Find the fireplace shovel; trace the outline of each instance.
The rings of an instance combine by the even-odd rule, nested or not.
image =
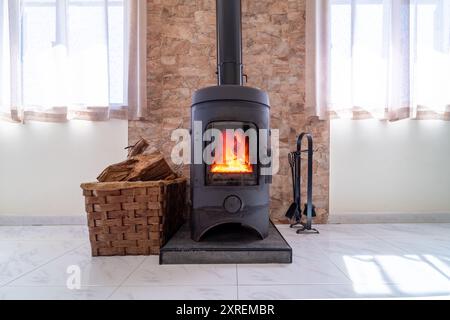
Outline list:
[[[295,221],[299,221],[301,219],[301,215],[299,203],[299,199],[297,195],[299,194],[299,184],[297,183],[299,180],[298,173],[299,171],[297,166],[297,162],[298,156],[297,158],[296,152],[293,152],[288,154],[289,163],[291,170],[292,177],[293,193],[293,197],[294,201],[289,208],[285,216],[291,220],[293,220],[295,217]]]
[[[293,192],[294,202],[287,211],[286,217],[291,220],[295,219],[296,223],[292,224],[290,228],[300,228],[297,230],[297,234],[310,233],[318,234],[320,232],[312,227],[312,219],[316,216],[315,207],[312,202],[313,186],[313,139],[311,134],[306,133],[302,133],[297,140],[297,150],[289,154],[289,162],[291,170],[293,185]],[[307,194],[307,202],[303,211],[303,213],[306,217],[306,223],[302,223],[301,196],[301,157],[303,153],[308,153],[308,171]],[[307,138],[308,142],[308,150],[302,150],[302,143],[304,138]]]

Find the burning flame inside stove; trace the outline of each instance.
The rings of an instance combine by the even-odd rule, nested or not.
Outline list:
[[[224,133],[222,143],[223,147],[223,151],[221,155],[216,155],[215,161],[211,167],[211,172],[218,174],[249,174],[253,173],[253,167],[250,162],[249,158],[249,143],[247,138],[244,133],[236,131],[235,134],[230,136]],[[222,156],[222,160],[218,158]]]

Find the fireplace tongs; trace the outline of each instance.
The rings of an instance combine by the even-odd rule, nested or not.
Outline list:
[[[315,207],[312,202],[313,190],[313,157],[314,153],[313,146],[313,138],[311,134],[307,133],[303,133],[298,137],[297,144],[297,150],[288,154],[292,177],[294,202],[287,211],[286,216],[291,220],[295,219],[295,223],[290,226],[292,228],[299,228],[296,234],[303,234],[308,233],[319,234],[318,230],[313,228],[312,225],[313,219],[316,215]],[[301,196],[301,158],[303,153],[307,153],[308,157],[308,171],[307,194],[307,202],[303,211],[306,216],[306,223],[302,223]],[[302,143],[304,138],[306,138],[308,142],[308,149],[302,151]]]

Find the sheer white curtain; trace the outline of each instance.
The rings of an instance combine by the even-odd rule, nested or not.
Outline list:
[[[424,119],[441,119],[450,120],[450,0],[307,0],[307,43],[309,60],[307,102],[311,106],[316,106],[320,118],[337,117],[360,119],[373,117],[381,119],[396,120],[407,118]]]
[[[57,122],[72,119],[102,120],[127,117],[128,95],[128,85],[141,85],[133,79],[129,81],[129,72],[131,63],[139,63],[132,56],[133,48],[137,46],[132,41],[143,41],[131,36],[131,23],[135,22],[136,9],[131,8],[130,0],[0,0],[0,66],[1,70],[0,89],[0,111],[4,117],[17,121],[36,120]],[[144,102],[135,103],[130,117],[136,118]],[[144,6],[146,0],[138,0]]]
[[[129,109],[130,119],[140,119],[146,117],[147,95],[147,23],[147,0],[129,0],[129,15],[128,24],[130,38],[129,45],[129,65],[128,76],[129,82],[127,87],[128,91],[127,97]]]

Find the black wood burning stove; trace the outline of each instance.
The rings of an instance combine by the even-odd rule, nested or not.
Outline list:
[[[270,108],[268,94],[258,89],[243,86],[242,39],[241,0],[217,0],[217,26],[218,86],[201,89],[194,94],[192,110],[192,150],[191,183],[192,214],[191,231],[193,240],[198,241],[212,228],[225,224],[240,224],[256,231],[262,239],[267,238],[269,227],[269,186],[272,177],[264,169],[270,168],[270,145]],[[219,147],[211,152],[211,160],[199,159],[199,154],[203,156],[202,151],[207,150],[217,138],[218,132],[223,140]],[[213,139],[209,132],[217,133]]]

